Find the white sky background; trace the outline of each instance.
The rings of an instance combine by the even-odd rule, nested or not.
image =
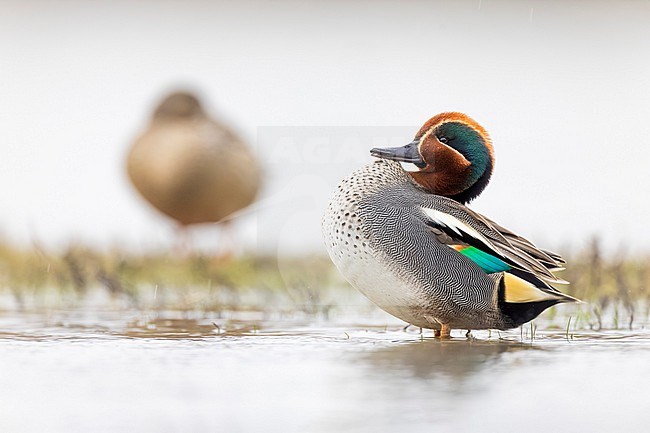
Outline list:
[[[322,251],[319,220],[329,194],[341,177],[370,159],[367,152],[374,143],[407,144],[422,123],[437,112],[453,110],[467,112],[489,130],[498,160],[491,184],[472,207],[504,225],[550,248],[583,246],[591,235],[598,234],[613,252],[623,246],[647,251],[650,231],[645,228],[650,212],[650,1],[570,2],[566,1],[342,2],[168,2],[0,1],[0,234],[16,243],[40,242],[57,247],[73,242],[127,246],[136,250],[171,246],[174,226],[139,199],[126,180],[123,161],[131,140],[147,123],[152,108],[166,91],[179,85],[199,90],[210,111],[228,121],[252,143],[266,168],[267,181],[261,210],[241,219],[237,230],[245,247],[286,251]],[[194,232],[197,243],[208,249],[218,242],[213,229]],[[311,129],[296,126],[330,126]]]

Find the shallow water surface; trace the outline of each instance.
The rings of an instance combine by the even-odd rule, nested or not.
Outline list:
[[[64,313],[0,313],[0,431],[7,432],[227,432],[434,431],[474,432],[479,431],[520,432],[577,431],[646,431],[650,416],[650,332],[646,330],[572,333],[561,331],[538,331],[533,341],[519,330],[499,333],[476,332],[471,340],[458,332],[451,341],[439,341],[410,327],[405,331],[397,321],[371,319],[366,323],[269,318],[255,313],[201,318],[173,313],[147,316],[140,312]]]

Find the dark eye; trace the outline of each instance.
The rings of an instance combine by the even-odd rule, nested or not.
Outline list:
[[[448,138],[444,136],[439,136],[441,137],[437,137],[439,141],[440,142],[444,144],[448,143]]]

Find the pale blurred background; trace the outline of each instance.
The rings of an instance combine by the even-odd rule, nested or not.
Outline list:
[[[173,224],[146,205],[127,182],[123,162],[132,139],[147,125],[152,108],[166,92],[179,87],[198,91],[211,114],[231,123],[256,149],[268,180],[256,211],[242,217],[237,228],[243,250],[322,251],[318,218],[339,178],[369,160],[368,149],[374,142],[407,143],[424,120],[441,111],[456,110],[468,113],[489,129],[498,159],[493,182],[472,207],[549,248],[582,248],[593,234],[600,237],[609,251],[647,248],[650,232],[642,227],[650,215],[648,169],[650,162],[650,1],[583,2],[557,1],[341,2],[323,1],[154,2],[4,1],[0,1],[0,204],[0,234],[14,244],[37,242],[56,248],[80,241],[100,248],[117,245],[141,252],[173,245]],[[194,231],[197,247],[211,249],[218,239],[211,229]]]
[[[302,432],[486,431],[544,433],[555,431],[647,431],[650,366],[650,231],[644,227],[650,215],[650,1],[323,1],[50,1],[0,0],[0,373],[0,432],[24,433],[229,431]],[[324,254],[319,221],[329,195],[341,178],[369,160],[370,147],[407,144],[428,117],[449,109],[466,112],[486,127],[493,139],[497,162],[492,182],[472,207],[546,248],[559,250],[568,260],[563,290],[587,302],[551,308],[532,323],[509,331],[475,331],[471,340],[459,329],[451,341],[442,341],[381,311],[349,286]],[[219,231],[210,226],[192,230],[195,251],[177,255],[174,224],[148,206],[128,182],[124,162],[132,141],[147,126],[154,106],[169,92],[178,88],[196,91],[210,115],[230,125],[248,141],[262,163],[266,180],[259,202],[236,220],[234,260],[219,260]]]

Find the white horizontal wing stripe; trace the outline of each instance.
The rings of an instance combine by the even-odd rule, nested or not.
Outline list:
[[[460,236],[462,236],[461,231],[466,234],[480,241],[486,245],[500,257],[502,256],[490,241],[473,228],[467,225],[453,216],[430,208],[423,208],[422,209],[426,216],[436,223],[443,225],[452,230]]]

